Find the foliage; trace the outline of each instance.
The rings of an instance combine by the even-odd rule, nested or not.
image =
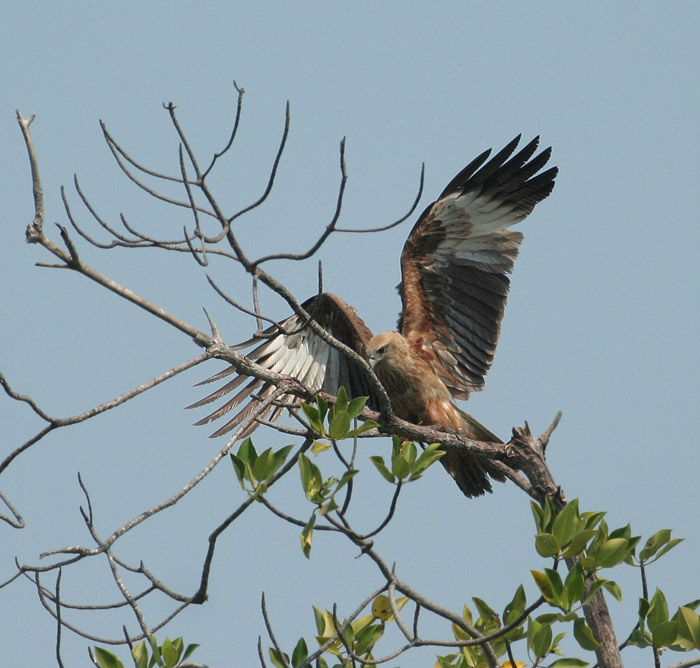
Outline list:
[[[149,643],[142,641],[133,647],[131,654],[135,668],[178,668],[189,658],[199,645],[195,644],[184,645],[182,637],[174,639],[166,638],[162,645],[158,645],[155,636],[150,636]],[[96,647],[94,652],[96,664],[101,668],[124,668],[124,665],[115,654],[101,647]]]
[[[539,557],[553,560],[550,566],[530,572],[541,598],[528,605],[524,584],[520,584],[500,614],[483,599],[472,597],[473,608],[465,604],[461,615],[465,625],[451,624],[456,652],[438,656],[435,668],[481,668],[489,665],[489,654],[500,662],[500,666],[546,666],[550,668],[572,668],[588,665],[591,660],[563,655],[560,645],[566,636],[571,636],[585,653],[595,651],[600,646],[585,618],[584,608],[601,588],[621,602],[622,590],[606,573],[622,564],[643,570],[681,542],[666,529],[654,533],[637,553],[641,538],[633,534],[629,525],[610,530],[603,512],[580,512],[578,500],[570,501],[558,513],[549,497],[541,504],[531,503],[536,528],[534,545]],[[400,622],[394,615],[410,602],[417,617],[422,601],[404,596],[396,599],[393,592],[379,594],[367,607],[371,613],[339,619],[333,611],[314,609],[319,651],[313,657],[321,667],[336,668],[349,662],[376,661],[375,651],[388,624]],[[700,649],[700,618],[695,611],[700,601],[687,602],[670,617],[664,594],[659,589],[650,600],[640,598],[638,623],[624,644],[682,651]],[[300,453],[298,462],[303,492],[315,507],[301,534],[302,549],[309,558],[317,514],[330,520],[341,505],[336,496],[359,471],[352,467],[341,478],[323,475],[320,464]],[[389,463],[377,455],[369,459],[386,482],[396,486],[419,479],[422,473],[444,453],[436,443],[427,447],[419,456],[416,444],[394,437]],[[330,408],[323,399],[304,407],[304,413],[321,440],[315,440],[312,450],[317,456],[331,448],[329,441],[358,436],[370,427],[352,429],[343,392],[337,405]],[[269,651],[271,662],[279,668],[309,666],[307,641],[301,637],[289,656],[273,646]],[[266,451],[266,472],[245,479],[261,481],[279,467],[278,454]],[[253,444],[246,442],[239,449],[238,458],[247,462],[245,471],[256,468]],[[361,413],[362,405],[359,401],[351,412],[353,417]],[[518,653],[530,663],[512,658]]]

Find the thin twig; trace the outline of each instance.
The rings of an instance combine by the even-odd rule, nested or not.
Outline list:
[[[301,261],[312,257],[321,247],[332,233],[334,232],[341,213],[345,189],[347,182],[347,173],[345,161],[345,138],[340,143],[340,167],[341,177],[336,204],[336,208],[333,217],[317,240],[306,252],[300,253],[281,253],[268,255],[258,259],[253,264],[255,268],[265,263],[274,260],[288,260]]]
[[[412,205],[406,214],[397,220],[387,225],[375,228],[363,229],[335,228],[335,232],[356,234],[369,233],[378,233],[386,231],[398,226],[410,217],[414,213],[423,194],[425,170],[425,163],[422,163],[418,191],[415,199]]]
[[[233,85],[238,94],[237,106],[235,118],[230,137],[225,147],[220,152],[215,153],[208,168],[202,173],[202,180],[204,180],[213,169],[218,159],[222,157],[232,146],[236,136],[238,129],[242,113],[242,109],[243,95],[245,94],[245,90],[237,85],[236,81],[234,79]]]

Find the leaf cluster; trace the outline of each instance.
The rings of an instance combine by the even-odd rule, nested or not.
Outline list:
[[[340,386],[335,402],[330,405],[320,394],[316,398],[315,405],[309,404],[302,404],[302,409],[310,425],[322,440],[327,438],[327,442],[317,440],[312,448],[314,452],[320,452],[331,447],[329,442],[355,437],[375,428],[378,424],[370,420],[366,420],[356,427],[352,428],[352,423],[362,414],[368,397],[359,397],[349,400],[345,388]]]
[[[355,661],[373,661],[373,651],[376,643],[384,634],[387,623],[395,621],[389,597],[381,593],[372,601],[370,614],[350,620],[339,620],[333,612],[313,607],[314,616],[317,633],[315,639],[322,652],[315,660],[314,665],[318,668],[343,668],[348,665],[354,665]],[[270,660],[276,668],[299,668],[308,664],[309,651],[305,640],[302,636],[298,641],[292,653],[291,657],[275,648],[269,648]],[[395,605],[398,610],[402,609],[409,599],[405,596],[395,599]],[[325,659],[324,654],[329,656],[329,660]]]
[[[185,646],[182,636],[175,639],[166,638],[160,646],[155,637],[150,635],[148,644],[145,640],[132,647],[132,655],[134,668],[176,668],[186,661],[199,646],[197,643]],[[94,652],[97,665],[101,668],[124,668],[124,664],[115,654],[101,647],[96,647]]]
[[[397,484],[405,482],[412,482],[420,478],[427,469],[445,454],[438,443],[434,443],[426,447],[419,457],[418,450],[414,442],[404,441],[395,435],[392,439],[392,450],[390,463],[388,466],[382,456],[371,456],[370,459],[383,478],[392,484]]]
[[[263,453],[258,454],[250,437],[248,437],[241,444],[236,454],[231,453],[230,456],[237,478],[243,489],[251,495],[257,497],[265,493],[272,478],[285,463],[290,452],[294,446],[290,445],[273,452],[271,448],[266,449]]]

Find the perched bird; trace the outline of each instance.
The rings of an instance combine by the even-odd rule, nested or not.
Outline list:
[[[466,166],[447,186],[438,199],[427,207],[410,232],[401,255],[402,281],[399,288],[403,307],[397,329],[374,336],[351,307],[335,294],[321,293],[305,301],[302,308],[323,328],[366,359],[388,394],[395,415],[414,424],[435,425],[458,431],[476,441],[501,442],[493,433],[455,406],[452,399],[467,399],[470,392],[481,390],[495,354],[511,273],[523,235],[508,228],[524,219],[553,189],[557,167],[540,172],[552,154],[549,148],[536,155],[538,137],[514,154],[520,140],[519,135],[492,158],[487,150]],[[238,350],[258,344],[247,356],[265,368],[297,379],[310,389],[335,395],[342,385],[350,396],[369,396],[368,406],[377,405],[364,370],[313,332],[306,321],[295,314],[280,324],[284,334],[275,325],[261,335],[231,348]],[[495,466],[470,454],[450,450],[440,461],[467,497],[478,496],[492,490],[488,475],[501,482],[504,476]],[[254,378],[223,405],[195,424],[204,424],[228,414],[252,395],[262,400],[274,391],[274,386]],[[239,426],[259,404],[254,398],[211,436],[219,436]],[[240,386],[247,377],[238,375],[217,390],[188,408],[199,407],[221,398]],[[272,404],[259,419],[275,420],[284,408]],[[203,382],[217,382],[237,372],[232,366]],[[255,421],[240,433],[242,438],[258,427]],[[297,397],[285,396],[282,402],[298,402]]]

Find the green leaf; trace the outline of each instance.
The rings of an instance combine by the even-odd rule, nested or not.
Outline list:
[[[669,542],[671,535],[671,529],[662,529],[653,534],[646,542],[643,549],[639,552],[639,559],[642,561],[646,561],[655,555],[659,549]]]
[[[315,525],[316,515],[314,511],[300,534],[300,539],[303,553],[306,558],[309,558],[312,545],[313,529]]]
[[[302,402],[301,407],[311,427],[317,432],[321,434],[324,434],[323,419],[321,416],[318,408]]]
[[[440,443],[433,443],[428,446],[421,454],[415,462],[410,479],[415,480],[419,478],[430,466],[446,454],[446,451],[440,449]]]
[[[621,563],[624,560],[628,550],[629,543],[626,538],[611,538],[604,541],[600,546],[596,555],[596,560],[599,566],[605,568],[609,568]]]
[[[681,606],[678,610],[676,617],[678,621],[678,632],[680,636],[689,641],[690,647],[700,649],[700,616],[690,608]]]
[[[636,628],[630,635],[629,640],[629,644],[633,645],[640,648],[645,648],[651,646],[653,642],[651,636],[648,632],[644,632],[641,628]]]
[[[526,605],[526,597],[523,585],[520,585],[517,589],[511,601],[505,606],[502,617],[505,625],[510,624],[524,612]]]
[[[230,458],[232,462],[236,476],[239,482],[244,489],[246,488],[245,482],[247,478],[247,469],[246,464],[236,455],[230,452]]]
[[[319,514],[322,516],[326,516],[329,513],[335,510],[339,507],[334,498],[331,498],[328,502],[322,505],[319,510]]]
[[[554,535],[550,533],[539,533],[536,537],[535,544],[536,550],[540,556],[547,558],[552,557],[558,554],[560,550],[560,543]]]
[[[366,403],[369,397],[363,396],[359,396],[350,401],[347,408],[347,412],[351,419],[357,418],[363,411]]]
[[[267,480],[275,463],[275,459],[272,450],[268,448],[256,458],[252,468],[254,478],[258,481]]]
[[[327,441],[321,441],[315,440],[312,444],[310,449],[312,453],[317,454],[324,452],[331,448],[331,444]]]
[[[536,621],[541,624],[550,625],[556,622],[561,621],[563,616],[561,613],[545,613],[537,616]]]
[[[382,636],[384,632],[384,624],[380,623],[368,625],[360,631],[355,634],[355,653],[361,656],[371,651],[376,643]]]
[[[287,654],[281,654],[277,649],[273,648],[269,648],[269,653],[270,659],[273,665],[277,668],[286,668],[289,664],[289,660]]]
[[[190,643],[192,644],[187,645],[182,658],[183,661],[187,659],[200,645],[195,643]]]
[[[602,585],[609,593],[613,595],[618,602],[622,602],[622,591],[620,587],[614,581],[610,580],[603,580]]]
[[[335,440],[340,440],[346,438],[351,426],[351,419],[347,412],[341,412],[333,415],[330,421],[328,433],[331,438]]]
[[[553,520],[556,515],[556,511],[552,502],[550,498],[546,497],[543,510],[542,527],[542,531],[551,533],[551,531]]]
[[[148,638],[151,648],[152,656],[149,665],[151,666],[156,663],[161,662],[161,655],[160,648],[158,645],[156,637],[153,635],[149,635]]]
[[[230,457],[237,477],[244,490],[246,487],[245,482],[246,480],[254,485],[255,477],[252,472],[252,468],[257,458],[257,454],[253,445],[252,441],[249,436],[240,445],[237,454],[231,453]]]
[[[580,659],[574,658],[559,658],[552,663],[546,668],[585,668],[590,663]]]
[[[581,515],[585,522],[586,529],[593,529],[602,521],[606,514],[605,512],[589,512],[584,513]]]
[[[95,657],[101,668],[124,668],[123,664],[116,655],[111,652],[100,647],[95,647]]]
[[[584,555],[579,556],[579,562],[582,566],[587,572],[592,573],[597,570],[598,566],[596,559],[590,556]]]
[[[355,641],[355,629],[358,628],[360,629],[365,627],[361,624],[365,619],[369,618],[370,622],[373,618],[370,616],[366,616],[368,617],[358,619],[352,624],[348,625],[341,635],[344,640],[346,644],[352,646]]]
[[[348,405],[349,405],[348,396],[346,390],[344,386],[340,386],[337,393],[336,400],[331,410],[333,414],[334,413],[347,413]]]
[[[545,573],[549,581],[552,592],[558,605],[562,604],[561,603],[561,598],[563,590],[563,583],[560,574],[555,570],[546,568]]]
[[[303,637],[298,641],[292,654],[292,666],[297,667],[306,659],[308,655],[308,651],[306,643]]]
[[[663,592],[657,588],[654,595],[651,600],[650,603],[646,618],[649,629],[653,634],[656,628],[661,624],[669,620],[669,616],[667,603]]]
[[[239,447],[237,455],[245,462],[252,465],[257,457],[256,450],[250,437],[248,437],[243,441]]]
[[[347,434],[347,438],[353,438],[371,430],[377,427],[379,424],[371,420],[366,420],[359,425],[355,428],[351,429]]]
[[[318,501],[323,479],[319,468],[307,457],[303,453],[299,455],[298,461],[303,489],[307,497],[313,501]]]
[[[538,533],[544,532],[543,524],[544,512],[543,508],[540,505],[533,501],[531,501],[530,504],[531,509]]]
[[[649,602],[645,599],[640,597],[639,599],[638,612],[639,621],[642,626],[648,612],[650,606]]]
[[[403,456],[404,450],[403,445],[397,453],[393,454],[392,459],[392,473],[398,478],[402,480],[408,476],[411,471],[411,465],[405,456]]]
[[[485,630],[500,627],[500,620],[498,615],[486,602],[481,599],[476,597],[471,597],[478,611],[482,621],[481,628]]]
[[[135,668],[147,668],[148,664],[148,650],[145,641],[142,641],[133,647],[132,651],[132,655],[135,664]]]
[[[178,637],[172,641],[172,643],[178,653],[178,660],[180,660],[180,656],[182,655],[184,647],[184,645],[182,637]]]
[[[673,644],[678,634],[678,622],[670,621],[671,620],[659,623],[652,632],[653,642],[655,647],[665,647]]]
[[[327,401],[321,396],[317,394],[316,399],[316,404],[318,412],[320,422],[323,424],[329,412],[329,406]]]
[[[569,558],[577,556],[585,549],[588,543],[598,532],[594,529],[582,529],[575,534],[566,548],[562,552],[562,556],[565,558]]]
[[[629,523],[623,527],[619,527],[611,532],[608,537],[611,538],[624,538],[628,539],[631,538],[631,527]]]
[[[559,544],[563,546],[568,544],[576,533],[580,524],[578,508],[578,500],[574,499],[563,508],[557,515],[554,520],[552,527],[552,533],[557,540]]]
[[[350,481],[359,471],[354,469],[350,469],[345,472],[338,482],[334,493],[336,493]]]
[[[531,574],[543,597],[548,603],[556,604],[556,600],[553,588],[549,579],[545,573],[531,570]]]
[[[269,478],[277,472],[285,463],[289,454],[294,447],[294,445],[290,445],[281,448],[274,453],[274,467],[270,473]]]
[[[540,627],[535,629],[531,636],[528,636],[528,642],[532,650],[536,657],[541,658],[545,656],[549,653],[552,646],[552,628],[548,625],[538,625]],[[534,621],[532,625],[536,624]]]
[[[574,621],[574,627],[573,631],[574,637],[581,647],[586,650],[594,651],[600,647],[600,643],[595,638],[591,630],[584,619],[580,618]]]
[[[173,668],[179,662],[179,653],[177,649],[169,638],[166,638],[161,647],[161,656],[167,668]]]
[[[680,543],[685,540],[682,538],[677,538],[671,540],[659,550],[656,556],[656,560],[660,558]]]
[[[370,456],[370,459],[380,474],[390,483],[395,484],[396,480],[393,474],[389,470],[386,466],[383,457],[379,456]]]
[[[323,636],[326,628],[326,623],[325,619],[324,614],[320,609],[315,606],[312,606],[313,610],[316,627],[318,635]]]
[[[570,609],[572,605],[580,600],[584,596],[585,580],[582,568],[577,562],[571,569],[567,575],[564,584],[564,591],[566,602],[566,610]]]

